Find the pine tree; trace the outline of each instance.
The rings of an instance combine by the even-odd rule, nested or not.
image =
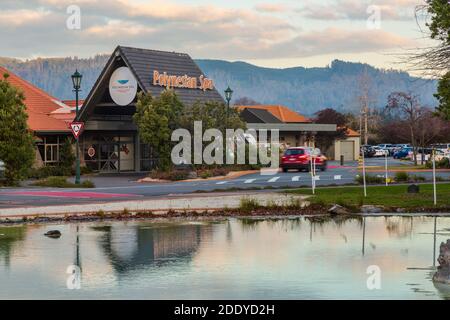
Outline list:
[[[4,74],[4,80],[0,80],[0,158],[5,164],[5,175],[6,181],[9,185],[13,185],[26,176],[27,170],[32,166],[35,154],[32,135],[27,126],[27,116],[23,93],[9,83],[8,80],[9,74]]]

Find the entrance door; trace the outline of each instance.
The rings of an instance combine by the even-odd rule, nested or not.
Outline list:
[[[100,145],[100,171],[103,172],[118,172],[119,170],[119,143],[105,143]]]
[[[343,155],[345,161],[351,161],[355,160],[354,157],[354,142],[352,141],[341,141],[341,155]]]

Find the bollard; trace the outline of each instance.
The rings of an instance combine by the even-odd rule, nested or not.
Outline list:
[[[344,155],[341,155],[340,158],[340,165],[343,166],[344,164]]]

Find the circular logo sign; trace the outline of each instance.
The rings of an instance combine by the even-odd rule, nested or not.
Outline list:
[[[88,153],[89,157],[93,158],[94,157],[96,152],[94,147],[91,146],[88,150]]]
[[[117,105],[122,106],[126,106],[130,104],[134,99],[137,93],[137,82],[135,78],[128,67],[120,67],[114,71],[110,79],[109,88],[110,95],[112,99]]]

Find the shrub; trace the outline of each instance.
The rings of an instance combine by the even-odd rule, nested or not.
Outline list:
[[[407,182],[409,180],[409,176],[407,172],[399,171],[400,172],[396,172],[395,176],[395,180],[398,182]]]
[[[436,162],[436,168],[439,169],[450,169],[450,159],[448,158],[444,158],[439,161]],[[433,165],[432,166],[432,161],[428,161],[426,164],[426,168],[431,169]]]
[[[426,178],[423,176],[415,175],[411,175],[413,176],[410,176],[409,180],[411,181],[418,182],[422,182],[426,181]]]
[[[95,187],[94,183],[89,180],[85,180],[79,185],[69,182],[68,182],[66,177],[58,176],[51,176],[44,179],[39,180],[32,184],[34,186],[48,187],[59,188],[95,188]]]
[[[366,174],[366,183],[369,184],[380,184],[385,182],[385,178],[380,176],[375,176]],[[355,179],[356,182],[360,184],[363,184],[363,177],[362,175],[358,175]]]
[[[239,209],[244,212],[246,212],[248,213],[260,208],[261,207],[257,200],[248,198],[243,198],[240,200],[240,204]]]
[[[159,171],[155,170],[150,173],[150,177],[154,179],[159,179],[164,180],[175,181],[184,180],[188,178],[190,172],[183,170]]]

